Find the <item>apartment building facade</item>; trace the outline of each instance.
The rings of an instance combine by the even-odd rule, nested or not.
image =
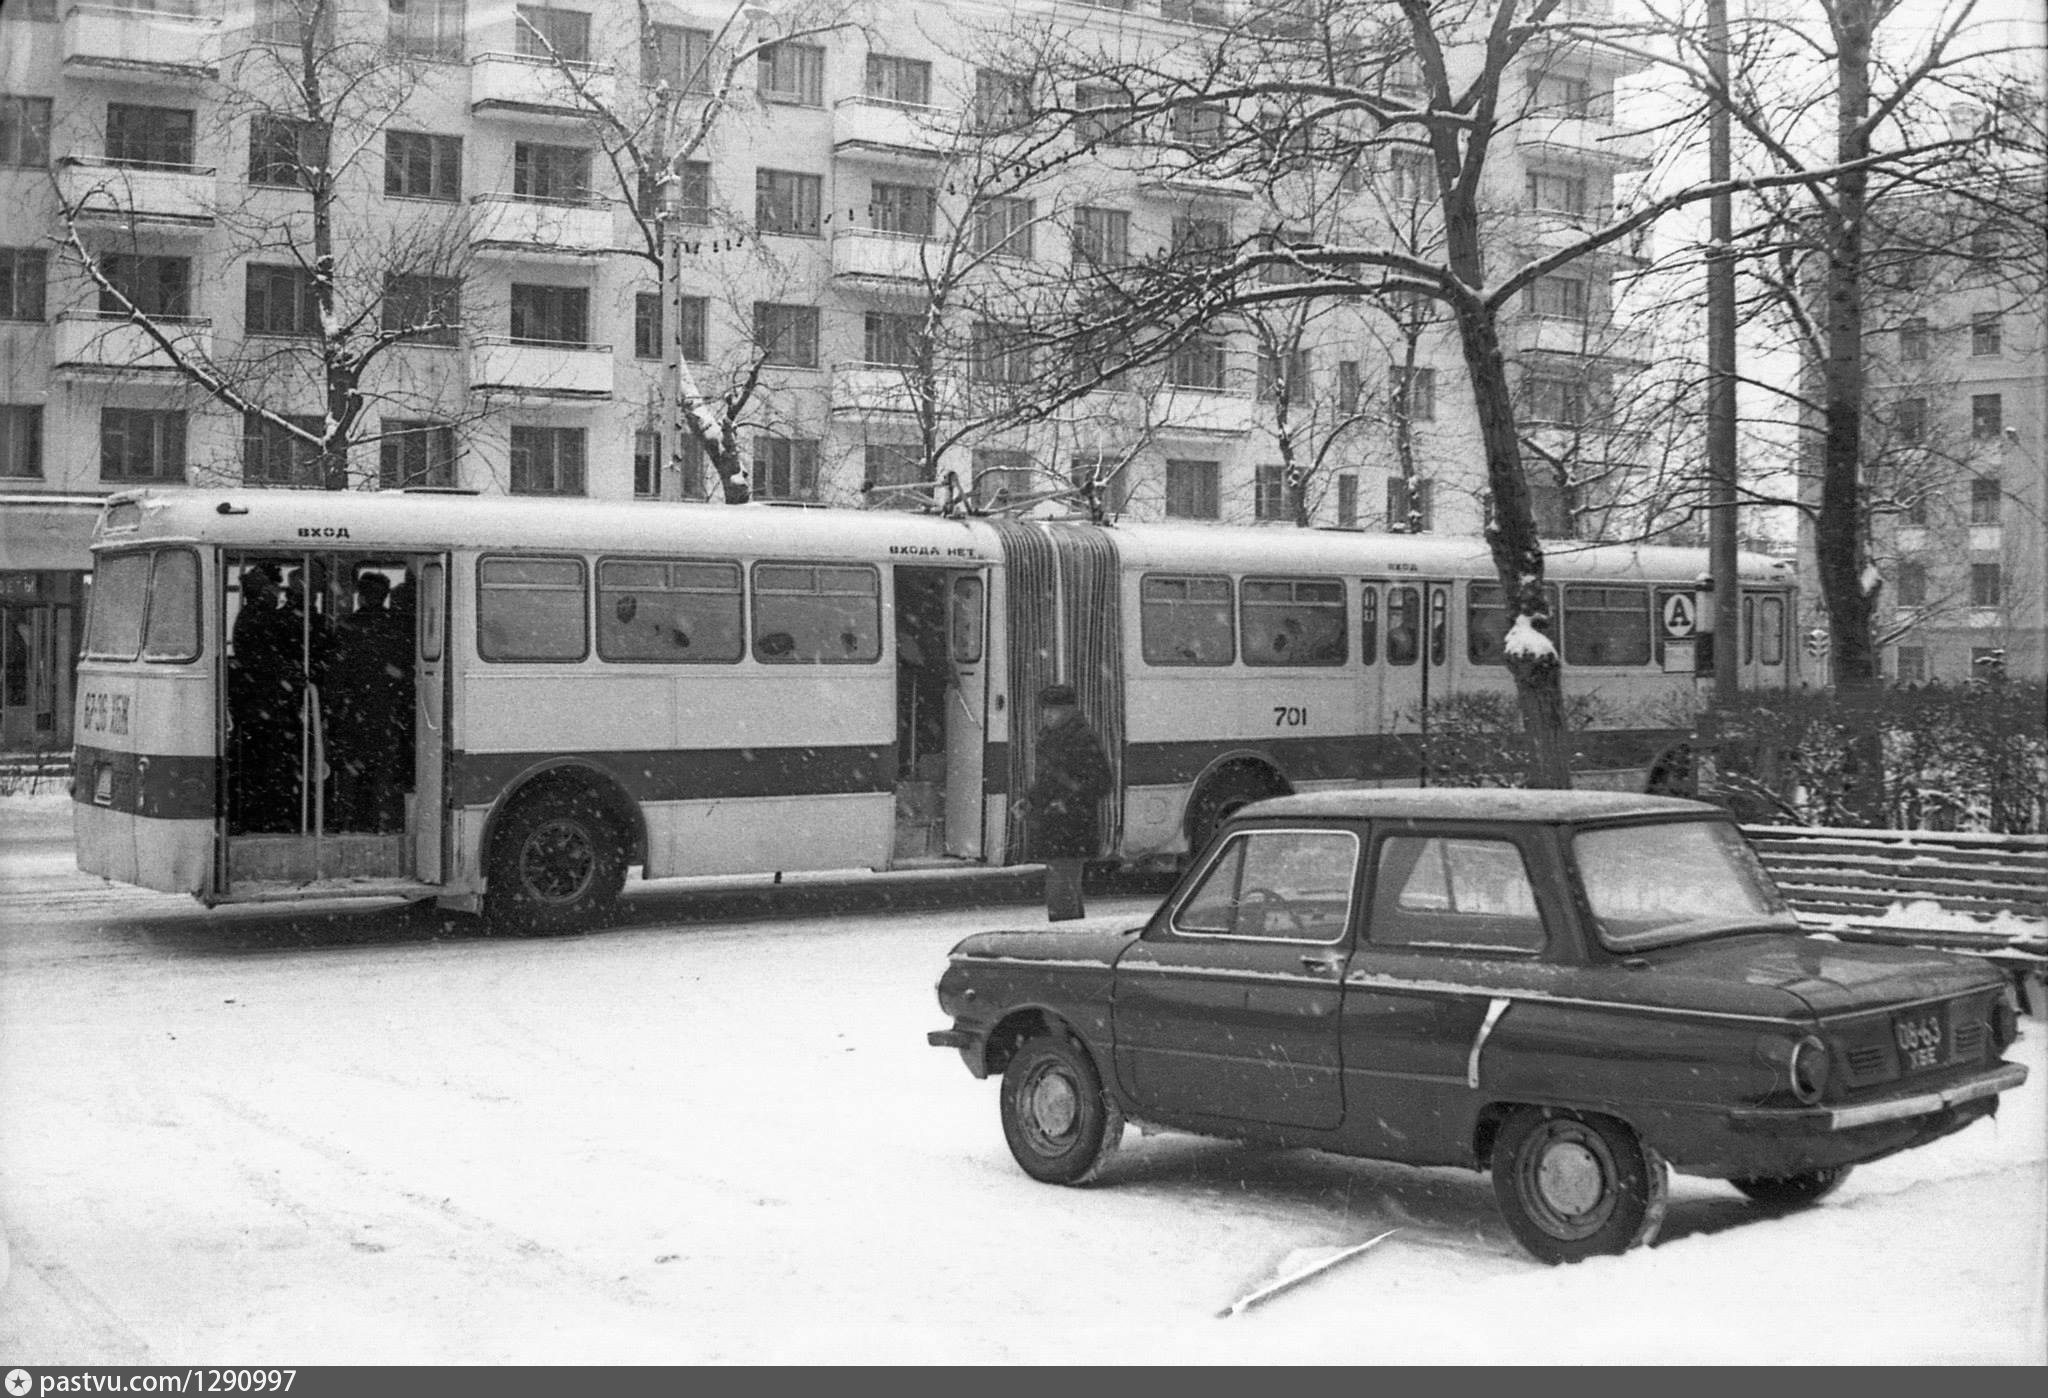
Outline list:
[[[1237,0],[850,5],[658,2],[645,45],[634,0],[525,5],[487,0],[330,0],[333,71],[388,103],[315,157],[268,96],[299,51],[299,0],[10,0],[0,18],[0,597],[7,607],[0,746],[64,741],[93,498],[134,486],[436,488],[626,499],[715,499],[719,482],[696,438],[675,428],[676,379],[710,400],[753,378],[737,431],[756,497],[854,509],[916,502],[949,473],[979,503],[1028,500],[1092,478],[1111,509],[1132,517],[1477,532],[1485,510],[1475,428],[1455,344],[1441,324],[1398,329],[1376,309],[1346,305],[1303,318],[1281,344],[1234,330],[1039,421],[990,412],[986,431],[951,432],[935,463],[904,373],[907,332],[929,304],[948,227],[977,253],[993,238],[1022,266],[1169,255],[1193,237],[1232,242],[1285,222],[1252,182],[1168,178],[1140,150],[1064,166],[967,226],[954,217],[975,176],[961,133],[1002,82],[987,64],[1010,26],[1115,27],[1129,43],[1179,46],[1242,17]],[[1502,250],[1523,255],[1603,220],[1649,150],[1616,124],[1613,91],[1628,62],[1564,38],[1531,51],[1522,117],[1494,145]],[[1576,264],[1533,288],[1509,332],[1532,438],[1568,461],[1620,451],[1598,421],[1652,348],[1609,314],[1613,256]],[[732,101],[664,189],[627,187],[607,120],[644,114],[651,90],[700,94],[725,56],[789,34],[738,69]],[[323,357],[379,328],[405,328],[364,367],[356,448],[337,464],[177,366],[224,365],[241,398],[315,431],[332,408]],[[333,168],[338,306],[325,313],[308,291],[309,205],[292,169]],[[1332,173],[1345,220],[1424,194],[1416,170],[1396,164]],[[970,326],[955,377],[1028,394],[1033,366]],[[1537,495],[1554,533],[1570,532],[1569,504],[1543,473]],[[1315,466],[1288,476],[1279,434],[1291,430]],[[1415,467],[1403,476],[1397,418]]]

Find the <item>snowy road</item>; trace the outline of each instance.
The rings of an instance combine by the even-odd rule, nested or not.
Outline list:
[[[401,912],[204,911],[190,901],[110,888],[73,872],[63,803],[10,797],[0,814],[0,1218],[13,1263],[0,1289],[0,1364],[487,1362],[2043,1362],[2048,1200],[2042,1021],[2014,1051],[2033,1073],[1995,1122],[1860,1171],[1834,1200],[1807,1215],[1766,1220],[1724,1185],[1680,1178],[1658,1247],[1565,1269],[1542,1268],[1515,1249],[1483,1178],[1136,1133],[1101,1187],[1069,1191],[1033,1184],[1007,1158],[993,1088],[923,1041],[941,1022],[930,990],[949,944],[969,931],[1042,919],[1019,904],[759,916],[641,893],[626,927],[583,939],[500,943]],[[1215,1316],[1293,1253],[1352,1244],[1397,1225],[1390,1241],[1241,1317]],[[1128,917],[1149,901],[1124,897],[1090,911]]]

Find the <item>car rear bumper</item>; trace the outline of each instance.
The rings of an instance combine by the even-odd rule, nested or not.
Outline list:
[[[1999,1064],[1962,1080],[1936,1089],[1901,1094],[1874,1101],[1838,1107],[1737,1109],[1729,1114],[1732,1125],[1758,1130],[1843,1131],[1937,1114],[1961,1104],[1993,1096],[2023,1084],[2028,1075],[2025,1065]]]

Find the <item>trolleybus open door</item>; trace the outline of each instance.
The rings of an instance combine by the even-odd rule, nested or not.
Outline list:
[[[1362,641],[1367,676],[1376,678],[1378,689],[1377,720],[1369,703],[1367,732],[1375,736],[1369,779],[1399,785],[1428,780],[1426,753],[1430,704],[1448,693],[1445,681],[1449,660],[1452,584],[1448,581],[1403,576],[1363,580],[1360,605],[1365,632]]]
[[[981,858],[985,851],[984,759],[987,748],[987,587],[984,573],[962,571],[951,574],[947,597],[948,720],[946,726],[947,747],[944,852],[952,858]]]
[[[447,748],[447,698],[446,647],[448,604],[447,563],[441,557],[421,557],[411,560],[417,587],[414,790],[407,804],[407,824],[413,843],[413,874],[421,883],[446,883],[447,806],[444,783]]]

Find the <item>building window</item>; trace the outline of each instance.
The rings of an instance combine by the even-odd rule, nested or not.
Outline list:
[[[1903,362],[1925,362],[1929,356],[1929,323],[1923,318],[1913,318],[1903,323],[1899,331],[1900,357]]]
[[[820,231],[822,176],[769,169],[758,169],[756,179],[756,222],[761,232],[816,237]]]
[[[1261,350],[1258,362],[1258,395],[1262,401],[1298,403],[1307,401],[1311,393],[1310,351],[1298,349],[1285,354],[1270,350]]]
[[[792,438],[758,435],[753,439],[753,493],[757,498],[771,500],[816,501],[818,493],[819,442],[815,439]]]
[[[762,97],[768,101],[816,107],[822,105],[823,78],[825,51],[822,47],[793,43],[776,43],[762,49],[759,56],[758,85]]]
[[[320,130],[311,123],[278,116],[256,116],[250,121],[248,180],[251,184],[279,187],[300,187],[302,172],[324,167],[325,159]]]
[[[648,429],[639,429],[635,431],[633,452],[634,472],[634,493],[636,498],[649,499],[659,498],[662,491],[662,445],[660,432]]]
[[[516,52],[524,56],[586,63],[590,57],[589,35],[590,13],[547,6],[517,4]]]
[[[588,292],[586,288],[514,283],[510,288],[510,339],[519,342],[582,348],[588,344]]]
[[[1430,157],[1422,152],[1397,149],[1391,153],[1388,170],[1390,191],[1394,199],[1410,203],[1432,200],[1438,195],[1436,171]]]
[[[1336,522],[1340,528],[1356,528],[1359,522],[1358,509],[1359,493],[1357,476],[1351,472],[1337,475]]]
[[[99,259],[99,270],[113,290],[101,289],[97,303],[103,313],[126,314],[123,298],[140,314],[166,318],[188,317],[191,313],[190,258],[141,254],[108,254]]]
[[[868,55],[867,76],[861,87],[861,91],[881,102],[896,102],[908,107],[930,107],[932,100],[932,65],[919,58],[898,58],[892,54],[872,53]]]
[[[979,448],[972,453],[973,479],[973,494],[985,507],[998,508],[1024,500],[1037,492],[1039,483],[1037,472],[1030,454],[1024,450]]]
[[[1176,261],[1193,260],[1200,263],[1211,264],[1224,260],[1232,250],[1230,226],[1226,220],[1208,217],[1180,216],[1173,219],[1170,234],[1171,255]]]
[[[981,130],[1003,130],[1029,119],[1031,106],[1029,78],[988,69],[977,69],[972,114],[974,125]]]
[[[17,0],[16,6],[7,8],[0,18],[11,20],[54,22],[57,18],[57,0]]]
[[[1527,304],[1530,312],[1538,316],[1584,322],[1588,315],[1588,284],[1585,279],[1553,275],[1540,278],[1529,287]]]
[[[1587,399],[1586,384],[1581,380],[1538,375],[1524,380],[1524,406],[1529,422],[1569,425],[1582,425],[1587,419]]]
[[[1168,459],[1166,463],[1166,489],[1165,512],[1167,518],[1220,519],[1219,481],[1220,463],[1212,460]]]
[[[47,97],[0,96],[0,165],[43,169],[49,163],[52,102]]]
[[[514,150],[514,196],[523,200],[542,202],[583,202],[591,196],[591,151],[585,147],[526,142],[516,142]]]
[[[876,182],[871,186],[869,213],[870,225],[880,231],[926,238],[933,236],[937,226],[938,193],[935,188],[925,185]]]
[[[1536,74],[1531,86],[1535,109],[1545,115],[1577,120],[1611,121],[1613,96],[1611,85],[1600,83],[1585,75],[1554,73]]]
[[[1395,366],[1389,371],[1393,387],[1393,401],[1396,412],[1410,422],[1434,422],[1436,417],[1435,393],[1436,371],[1431,368]]]
[[[1135,133],[1126,119],[1118,113],[1129,104],[1129,95],[1122,88],[1100,84],[1083,83],[1076,86],[1074,104],[1077,111],[1072,123],[1075,141],[1083,147],[1125,145]]]
[[[636,293],[634,303],[634,355],[638,359],[659,360],[664,359],[662,297],[661,293]]]
[[[316,39],[324,43],[332,34],[333,7],[321,6],[316,10],[305,0],[254,0],[251,39],[257,43],[297,47],[303,46],[306,39],[306,21],[310,10],[317,20]],[[170,5],[153,5],[149,7],[177,11]]]
[[[586,429],[578,427],[534,426],[514,425],[510,432],[511,494],[578,496],[585,494]]]
[[[1260,520],[1279,520],[1293,518],[1289,507],[1286,468],[1278,464],[1256,466],[1254,484],[1254,518]]]
[[[408,131],[386,131],[384,190],[388,196],[453,202],[460,198],[462,142],[460,137]]]
[[[1924,683],[1928,677],[1926,649],[1919,646],[1899,646],[1896,652],[1896,676],[1899,683],[1906,684]]]
[[[921,485],[925,482],[924,459],[921,448],[914,443],[866,443],[863,451],[864,491],[883,489],[884,493],[872,497],[870,503],[880,508],[913,508],[919,503],[914,492],[889,488]]]
[[[1344,414],[1354,414],[1359,411],[1361,399],[1361,376],[1358,362],[1354,360],[1338,361],[1336,366],[1337,410]]]
[[[816,368],[819,363],[819,338],[820,316],[818,308],[811,306],[758,302],[754,306],[754,337],[764,363],[783,367]]]
[[[1996,313],[1973,315],[1971,326],[1971,352],[1973,356],[1996,356],[2002,352],[2002,325],[2000,316]]]
[[[1428,532],[1433,531],[1433,482],[1417,479],[1411,487],[1407,479],[1397,476],[1387,479],[1387,527],[1391,533]]]
[[[0,247],[0,320],[41,322],[46,313],[47,253],[39,248]]]
[[[413,58],[458,62],[464,55],[463,38],[466,25],[465,0],[388,0],[389,11],[388,36],[393,47]]]
[[[1105,208],[1083,207],[1077,210],[1073,233],[1073,252],[1076,263],[1100,267],[1122,267],[1129,262],[1129,215],[1125,211]]]
[[[0,405],[0,478],[40,478],[43,470],[42,406],[36,405]]]
[[[1978,440],[1994,440],[2001,436],[2003,431],[2002,408],[2002,396],[1998,394],[1972,395],[1971,401],[1973,437]]]
[[[1225,387],[1226,353],[1222,337],[1210,335],[1197,335],[1174,351],[1168,362],[1168,383],[1175,387],[1220,392]]]
[[[969,378],[980,383],[1025,384],[1032,380],[1033,352],[1021,327],[990,321],[979,321],[972,326],[969,350]]]
[[[243,444],[243,482],[253,485],[311,486],[319,484],[320,443],[325,424],[319,416],[291,415],[282,423],[253,411],[244,415]]]
[[[318,334],[320,328],[319,313],[312,275],[302,267],[285,265],[251,264],[245,268],[245,333],[251,335],[297,336]]]
[[[1971,606],[1977,608],[1994,608],[2000,606],[2002,601],[2002,587],[2001,564],[1994,563],[1972,563],[1970,570]]]
[[[1970,522],[1974,525],[1997,525],[2000,521],[2002,496],[2001,481],[1996,477],[1980,477],[1972,478],[1970,493]]]
[[[923,316],[909,313],[867,312],[864,316],[863,363],[872,366],[914,368],[919,364],[926,321]]]
[[[458,346],[462,321],[461,298],[462,283],[459,278],[412,274],[393,274],[386,279],[382,310],[382,329],[402,334],[408,343],[441,346]]]
[[[452,487],[455,483],[455,434],[452,425],[425,419],[384,419],[379,446],[379,487],[386,489],[413,487]]]
[[[111,164],[142,168],[191,169],[194,163],[196,114],[194,110],[111,103],[107,106],[106,156]]]
[[[1033,256],[1034,207],[1032,200],[1013,198],[994,198],[981,203],[974,211],[971,227],[972,250],[976,255],[1028,259]]]
[[[1584,216],[1588,208],[1587,194],[1588,182],[1583,174],[1569,174],[1531,169],[1527,172],[1525,184],[1527,205],[1534,210]]]
[[[692,363],[708,362],[708,297],[684,296],[677,298],[676,304],[679,323],[677,333],[681,358]]]
[[[653,24],[653,54],[643,53],[643,80],[651,85],[665,82],[684,93],[709,94],[716,88],[713,70],[713,33],[707,29],[665,24]]]
[[[1896,584],[1896,601],[1899,606],[1905,608],[1917,608],[1925,605],[1927,596],[1927,571],[1925,565],[1919,561],[1907,560],[1901,562],[1898,567]]]
[[[1920,444],[1925,440],[1928,420],[1928,404],[1926,398],[1911,397],[1898,400],[1894,407],[1893,418],[1893,428],[1898,441],[1902,445],[1911,446]]]
[[[1228,116],[1226,108],[1217,103],[1195,102],[1174,107],[1170,115],[1169,130],[1173,144],[1193,153],[1203,154],[1217,150],[1224,144]]]

